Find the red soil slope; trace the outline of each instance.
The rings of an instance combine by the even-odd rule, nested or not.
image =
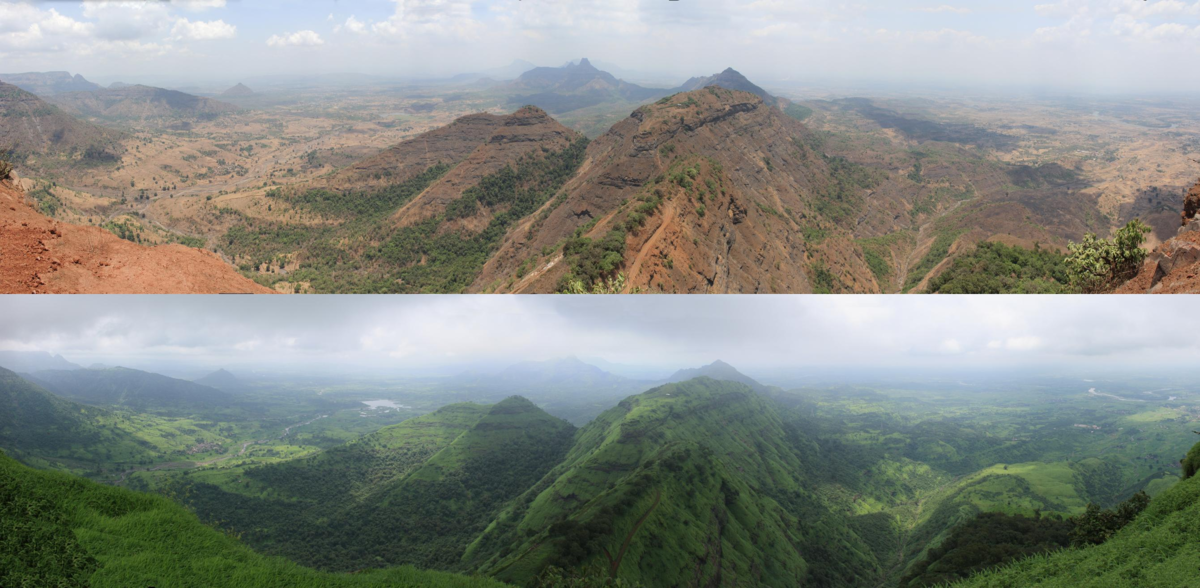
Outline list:
[[[21,191],[8,181],[0,181],[0,293],[267,293],[272,291],[244,277],[213,253],[176,244],[147,247],[124,240],[103,229],[68,224],[43,216],[32,208]]]

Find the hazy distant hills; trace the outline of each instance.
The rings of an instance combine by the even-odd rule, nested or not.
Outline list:
[[[75,92],[54,95],[51,99],[66,110],[79,115],[107,119],[210,118],[238,110],[236,106],[210,98],[201,97],[177,91],[140,85],[134,85],[117,88],[109,88],[86,92]]]
[[[0,366],[15,372],[24,373],[29,373],[46,370],[68,370],[81,369],[81,366],[67,360],[60,355],[55,355],[42,351],[14,351],[0,350]]]
[[[253,96],[257,94],[244,84],[239,83],[222,92],[220,96],[224,98],[240,98]]]
[[[680,369],[666,380],[671,383],[679,382],[701,377],[707,377],[716,380],[736,382],[744,384],[757,391],[762,391],[766,388],[754,379],[742,373],[731,365],[721,360],[718,360],[710,364],[697,368]]]
[[[778,104],[778,99],[753,83],[740,73],[732,68],[728,68],[723,71],[712,76],[691,78],[678,87],[676,91],[684,92],[696,90],[711,86],[717,86],[728,89],[748,92],[762,98],[765,104],[774,105]]]
[[[240,389],[244,384],[232,373],[222,368],[193,381],[198,384],[226,391]]]
[[[576,63],[568,64],[562,67],[538,67],[525,72],[505,88],[519,93],[508,100],[512,104],[532,104],[555,114],[572,111],[612,101],[639,102],[668,94],[667,90],[646,88],[620,80],[608,73],[596,68],[585,58]]]
[[[33,380],[58,395],[76,401],[99,406],[125,407],[140,411],[170,414],[189,414],[193,412],[213,409],[228,405],[232,397],[226,392],[204,385],[148,372],[119,367],[99,370],[90,369],[38,371],[30,375]]]
[[[61,93],[99,90],[101,86],[87,80],[79,74],[72,75],[68,72],[62,71],[55,72],[33,72],[13,74],[6,74],[0,73],[0,81],[17,86],[29,92],[42,96],[50,96]]]
[[[14,85],[0,82],[0,149],[11,150],[22,160],[24,156],[35,155],[75,158],[96,162],[115,160],[123,150],[120,144],[121,133],[82,121],[52,104],[46,102],[37,96]]]

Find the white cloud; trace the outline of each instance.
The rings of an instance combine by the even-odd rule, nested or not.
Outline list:
[[[324,42],[316,32],[311,30],[303,30],[281,35],[274,35],[267,39],[267,45],[273,47],[286,47],[290,46],[311,47],[324,45]]]
[[[171,5],[188,11],[199,12],[217,8],[223,8],[226,4],[226,0],[169,0]]]
[[[936,13],[970,14],[972,12],[969,8],[963,7],[956,7],[944,4],[939,6],[929,7],[923,7],[912,9],[917,12]]]
[[[83,3],[83,16],[95,24],[94,34],[97,38],[112,41],[129,41],[139,39],[160,33],[166,30],[171,21],[168,5],[159,2],[125,1],[91,1]]]
[[[179,18],[173,27],[171,34],[173,38],[191,40],[204,40],[229,39],[236,36],[237,27],[226,23],[222,20],[208,21],[190,21],[186,18]]]
[[[344,23],[334,27],[334,33],[344,31],[355,34],[365,34],[367,28],[365,23],[357,19],[352,14]]]

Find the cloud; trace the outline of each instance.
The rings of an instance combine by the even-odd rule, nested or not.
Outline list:
[[[1035,299],[1016,297],[841,297],[764,296],[548,297],[283,297],[74,297],[70,299],[0,296],[0,349],[38,349],[63,354],[76,363],[145,364],[157,361],[194,362],[336,370],[440,370],[451,373],[472,362],[508,363],[574,354],[622,363],[681,367],[720,358],[747,367],[843,369],[848,375],[867,368],[941,369],[952,354],[956,366],[967,368],[1040,367],[1053,370],[1138,369],[1188,365],[1200,350],[1194,334],[1200,325],[1189,300],[1164,298],[1062,297]],[[997,314],[1016,318],[990,322],[979,319],[998,308]]]
[[[110,41],[128,41],[140,39],[165,31],[171,21],[168,5],[158,2],[126,1],[90,1],[83,3],[82,15],[95,24],[94,33],[97,38]]]
[[[972,12],[969,8],[952,6],[943,4],[938,6],[928,7],[921,7],[912,9],[912,11],[930,13],[947,13],[960,14],[964,15]]]
[[[191,40],[210,40],[235,38],[237,27],[226,23],[222,20],[208,21],[190,21],[186,18],[179,18],[172,29],[171,34],[173,38]]]
[[[268,46],[275,47],[286,47],[291,46],[308,47],[312,47],[324,45],[324,42],[316,32],[311,30],[303,30],[281,35],[272,35],[266,42]]]
[[[365,34],[367,31],[367,25],[352,15],[342,24],[334,26],[334,33],[345,31],[354,34]]]
[[[226,0],[169,0],[170,4],[185,10],[195,12],[200,12],[213,9],[226,7]]]

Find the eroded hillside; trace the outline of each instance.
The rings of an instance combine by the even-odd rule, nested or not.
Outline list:
[[[176,244],[147,247],[120,238],[102,228],[80,226],[58,221],[42,215],[27,202],[24,194],[9,181],[0,181],[0,293],[244,293],[265,292],[269,290],[238,274],[236,270],[211,252]]]

